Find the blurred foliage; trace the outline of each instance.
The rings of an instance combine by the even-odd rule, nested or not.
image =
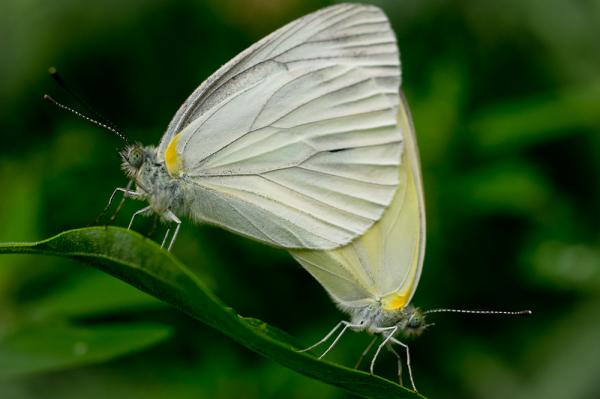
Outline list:
[[[600,0],[534,0],[493,2],[429,0],[374,1],[389,15],[401,48],[405,91],[413,113],[422,157],[428,217],[427,256],[415,303],[424,307],[448,307],[510,309],[533,308],[530,318],[507,318],[437,315],[436,326],[410,344],[416,384],[428,396],[438,398],[594,398],[600,396],[600,318],[600,45]],[[0,3],[0,130],[4,144],[0,149],[0,241],[33,241],[72,227],[91,225],[115,186],[125,184],[115,150],[120,144],[114,137],[45,104],[40,96],[47,92],[64,101],[71,101],[47,78],[47,67],[56,66],[74,89],[135,140],[157,143],[172,114],[194,87],[235,54],[284,23],[332,2],[318,0],[178,1],[145,0],[88,2],[62,0],[53,2],[7,0]],[[265,360],[184,315],[99,272],[62,259],[12,256],[0,257],[0,341],[40,357],[52,351],[62,351],[63,362],[41,370],[54,371],[0,381],[1,398],[207,397],[214,398],[345,398],[345,393]],[[195,271],[223,301],[242,314],[257,317],[292,334],[299,342],[312,343],[342,317],[317,283],[284,253],[213,228],[186,223],[173,252]],[[329,359],[352,366],[370,338],[362,334],[348,335]],[[378,372],[393,379],[396,359],[387,355],[378,364]],[[105,354],[86,352],[87,340],[110,344]],[[123,226],[138,205],[129,201],[116,223]],[[84,368],[72,359],[76,356],[92,359]],[[135,228],[143,233],[151,230],[152,220]]]

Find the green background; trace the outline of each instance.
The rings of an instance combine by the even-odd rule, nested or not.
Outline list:
[[[397,34],[403,67],[403,84],[414,118],[422,158],[428,218],[427,253],[422,277],[414,302],[418,306],[509,310],[534,309],[532,317],[432,315],[435,326],[410,343],[415,381],[422,393],[433,398],[598,398],[600,392],[600,1],[389,1],[372,2],[385,9]],[[313,0],[105,1],[97,2],[14,0],[0,2],[0,241],[34,241],[67,229],[92,225],[114,187],[126,184],[116,151],[122,143],[110,134],[62,112],[41,100],[45,92],[71,104],[72,100],[48,78],[47,68],[55,65],[72,88],[134,140],[155,145],[178,106],[204,78],[244,48],[281,25],[331,2]],[[0,257],[0,375],[0,398],[345,398],[349,395],[264,359],[205,326],[98,271],[66,260],[11,255]],[[256,317],[283,329],[308,346],[343,318],[322,288],[285,253],[214,228],[185,223],[173,253],[194,269],[219,297],[244,316]],[[370,338],[364,334],[349,334],[328,358],[352,366]],[[395,359],[385,352],[376,368],[381,375],[394,379]],[[129,201],[116,223],[122,227],[141,204]],[[152,219],[135,222],[137,231],[151,233]],[[161,237],[164,227],[159,226],[153,236]],[[94,342],[100,353],[87,350]]]

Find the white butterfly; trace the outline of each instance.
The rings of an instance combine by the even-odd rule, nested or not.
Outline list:
[[[343,247],[329,251],[301,250],[290,251],[293,257],[320,282],[338,306],[351,315],[351,322],[342,321],[323,339],[307,349],[311,349],[325,342],[339,329],[338,335],[322,357],[331,349],[348,329],[359,331],[365,330],[384,337],[371,363],[371,373],[380,350],[387,344],[396,344],[404,347],[408,358],[408,347],[397,338],[398,333],[411,336],[420,334],[427,327],[422,311],[409,305],[418,283],[424,258],[425,238],[425,211],[418,151],[411,118],[405,100],[398,111],[398,126],[402,131],[406,142],[399,170],[400,184],[391,204],[381,219],[370,228],[367,233]],[[415,390],[410,364],[408,359],[410,380]]]
[[[381,216],[390,203],[398,185],[398,169],[403,142],[402,131],[395,126],[399,103],[400,67],[395,36],[384,13],[378,7],[356,4],[341,4],[317,11],[292,22],[259,41],[227,63],[197,88],[176,113],[158,147],[130,146],[122,153],[123,168],[136,185],[136,189],[118,188],[127,196],[146,201],[150,204],[133,215],[153,212],[178,225],[168,248],[173,244],[180,225],[179,217],[185,215],[196,221],[210,223],[272,245],[289,248],[331,249],[345,245],[368,230]]]
[[[392,345],[399,345],[405,350],[411,387],[416,391],[410,363],[409,347],[398,338],[420,335],[428,326],[425,317],[429,313],[447,312],[514,315],[532,313],[528,311],[513,312],[448,309],[436,309],[424,311],[409,304],[418,285],[424,259],[426,226],[424,198],[418,148],[409,109],[402,94],[398,117],[398,128],[402,131],[405,147],[399,167],[399,185],[391,204],[382,217],[363,235],[345,246],[328,251],[310,250],[291,250],[291,254],[309,272],[313,275],[326,290],[337,305],[351,316],[351,321],[341,321],[322,339],[303,351],[310,350],[326,342],[337,332],[336,336],[330,345],[319,357],[324,357],[336,344],[347,330],[365,331],[376,335],[361,356],[361,361],[380,335],[382,340],[371,361],[370,370],[373,374],[375,362],[382,348],[387,347],[398,359],[399,380],[402,384],[400,356]]]

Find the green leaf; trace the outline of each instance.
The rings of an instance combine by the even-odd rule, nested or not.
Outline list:
[[[169,337],[171,333],[171,327],[157,324],[139,323],[132,323],[112,325],[81,326],[63,323],[31,323],[9,334],[0,338],[0,378],[4,379],[42,372],[54,371],[102,362],[149,347]]]
[[[422,398],[422,396],[386,379],[360,371],[319,360],[309,354],[299,353],[291,338],[281,331],[257,320],[244,318],[228,307],[204,287],[203,283],[171,254],[161,249],[156,243],[132,231],[114,227],[94,227],[67,231],[47,240],[33,243],[11,243],[0,245],[0,253],[46,254],[79,260],[106,272],[154,296],[171,304],[193,317],[222,332],[252,350],[300,373],[364,397],[377,398]]]

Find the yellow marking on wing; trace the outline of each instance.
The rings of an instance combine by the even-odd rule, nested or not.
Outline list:
[[[170,176],[175,177],[179,176],[182,168],[182,161],[180,157],[177,152],[177,143],[180,137],[180,133],[173,137],[169,143],[165,152],[165,162],[168,172]]]
[[[406,295],[393,294],[383,298],[381,303],[384,310],[389,311],[401,309],[407,304],[408,296]]]

